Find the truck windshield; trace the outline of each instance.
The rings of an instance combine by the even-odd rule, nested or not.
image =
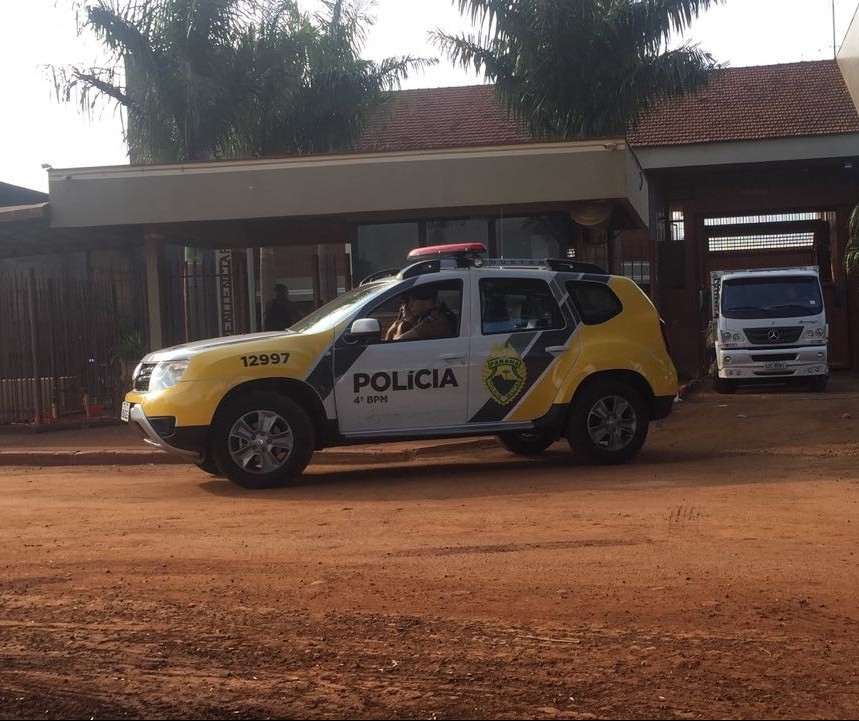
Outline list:
[[[797,276],[789,277],[781,276],[776,278],[764,278],[758,277],[727,280],[723,283],[721,297],[721,312],[724,317],[740,319],[797,317],[818,315],[824,310],[819,281],[814,276]]]

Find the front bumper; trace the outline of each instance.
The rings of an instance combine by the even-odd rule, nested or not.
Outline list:
[[[170,443],[164,438],[160,436],[146,415],[141,405],[132,405],[129,412],[129,423],[133,423],[139,427],[143,433],[146,442],[156,446],[167,452],[185,459],[191,462],[198,463],[203,461],[203,454],[197,451],[179,447]]]
[[[717,349],[717,373],[720,378],[732,380],[752,379],[813,377],[819,375],[827,375],[829,371],[827,350],[826,346],[800,346],[802,347],[752,349],[744,348]]]

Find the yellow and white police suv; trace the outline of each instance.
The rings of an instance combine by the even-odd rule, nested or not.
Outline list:
[[[574,451],[600,463],[621,463],[633,457],[644,444],[650,421],[668,416],[677,392],[677,375],[667,349],[661,321],[651,301],[633,281],[575,261],[486,259],[480,243],[416,249],[403,269],[373,276],[285,330],[205,340],[148,353],[137,366],[122,408],[123,419],[141,428],[147,441],[249,489],[281,486],[300,475],[316,450],[344,444],[496,434],[510,452],[532,457],[563,436]]]

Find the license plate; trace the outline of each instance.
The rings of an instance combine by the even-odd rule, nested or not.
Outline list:
[[[128,422],[129,420],[131,406],[132,404],[127,401],[123,401],[121,408],[120,419],[124,422]]]
[[[785,362],[765,362],[765,369],[780,370],[786,369],[787,365]]]

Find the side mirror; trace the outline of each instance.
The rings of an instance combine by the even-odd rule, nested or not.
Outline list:
[[[348,331],[346,339],[350,342],[360,342],[365,343],[376,342],[380,342],[381,338],[381,326],[379,320],[375,318],[362,318],[354,321]]]

